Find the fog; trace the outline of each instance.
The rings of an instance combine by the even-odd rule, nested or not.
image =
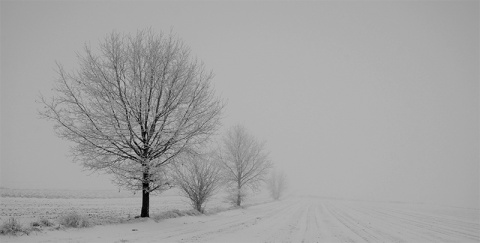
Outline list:
[[[126,2],[19,2],[1,1],[1,186],[16,188],[117,188],[109,182],[108,176],[85,171],[68,156],[70,143],[55,136],[52,123],[39,119],[37,109],[42,108],[35,101],[40,93],[50,97],[56,74],[55,61],[64,64],[68,71],[76,67],[76,52],[81,52],[85,42],[95,48],[106,34],[114,30],[133,33],[138,29],[150,27],[156,32],[173,30],[215,74],[213,81],[217,93],[227,101],[220,135],[234,124],[243,124],[258,140],[265,141],[271,160],[287,174],[292,193],[366,200],[425,202],[479,208],[479,3],[475,1],[435,2],[281,2],[229,2],[184,2],[180,3]]]

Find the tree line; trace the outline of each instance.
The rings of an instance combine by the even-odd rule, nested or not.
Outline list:
[[[41,117],[54,122],[54,130],[58,136],[71,142],[74,160],[82,164],[85,168],[110,174],[114,183],[129,190],[142,192],[142,204],[140,217],[149,217],[150,194],[161,192],[175,186],[192,202],[192,206],[200,212],[204,211],[205,202],[217,192],[221,185],[225,185],[228,193],[228,199],[234,204],[240,206],[249,191],[256,190],[266,182],[273,198],[279,199],[286,185],[285,176],[274,173],[266,180],[273,166],[265,150],[264,143],[259,142],[242,126],[235,126],[229,129],[216,146],[210,146],[212,138],[220,127],[221,113],[225,105],[212,88],[213,71],[208,71],[202,62],[192,57],[190,48],[179,38],[173,34],[155,33],[149,28],[132,35],[113,32],[107,35],[97,50],[85,45],[83,54],[78,55],[79,68],[67,73],[62,65],[57,63],[58,77],[55,83],[53,97],[40,96],[43,107],[40,111]]]

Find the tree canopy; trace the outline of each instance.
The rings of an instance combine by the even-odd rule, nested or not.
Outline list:
[[[116,183],[131,190],[143,190],[142,217],[148,217],[148,209],[149,193],[164,188],[168,182],[164,166],[171,162],[173,157],[204,142],[218,129],[223,102],[216,96],[210,84],[214,74],[210,71],[206,71],[204,64],[190,56],[190,49],[178,38],[172,34],[156,34],[151,30],[142,30],[132,35],[113,32],[107,36],[96,51],[85,45],[84,54],[78,56],[79,68],[72,72],[65,71],[61,64],[58,64],[58,77],[52,98],[40,98],[45,108],[39,112],[44,118],[54,121],[57,134],[61,137],[73,142],[72,152],[76,160],[81,162],[87,169],[98,170],[113,174]]]

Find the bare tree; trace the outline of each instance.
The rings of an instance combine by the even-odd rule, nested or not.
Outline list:
[[[286,175],[282,172],[273,171],[270,176],[270,177],[267,181],[267,187],[269,191],[271,196],[274,200],[278,200],[282,197],[285,192],[287,188],[287,184]]]
[[[149,217],[149,196],[151,192],[162,190],[169,184],[165,167],[176,156],[186,149],[204,143],[219,126],[219,116],[224,104],[215,96],[210,84],[213,74],[206,71],[204,65],[190,57],[190,51],[181,40],[173,35],[155,34],[150,30],[143,30],[134,35],[114,33],[108,34],[96,53],[88,46],[84,48],[85,53],[78,56],[80,67],[70,74],[58,63],[59,76],[54,89],[55,95],[50,99],[41,96],[41,101],[45,107],[40,113],[44,118],[55,121],[55,130],[59,136],[73,142],[72,152],[76,161],[80,161],[85,168],[111,173],[119,185],[131,190],[142,190],[141,217]]]
[[[221,179],[221,170],[220,168],[213,158],[211,153],[203,154],[192,153],[190,154],[184,154],[177,159],[173,166],[175,172],[173,175],[175,184],[187,198],[189,198],[194,209],[198,210],[199,212],[204,213],[204,208],[205,204],[214,194],[220,185]]]
[[[266,175],[271,167],[267,154],[264,150],[264,144],[257,142],[255,138],[249,134],[247,132],[243,126],[235,126],[229,130],[223,140],[223,145],[219,154],[219,160],[222,166],[225,180],[229,189],[230,196],[234,196],[230,199],[239,207],[247,193],[247,189],[256,190],[260,184],[264,181]]]

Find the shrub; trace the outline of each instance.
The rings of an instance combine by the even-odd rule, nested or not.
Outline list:
[[[219,207],[221,206],[217,206],[213,208],[212,208],[208,210],[207,210],[205,214],[207,215],[211,215],[214,214],[228,210],[227,208]]]
[[[54,223],[45,218],[41,218],[40,221],[40,225],[45,227],[49,227],[54,226]]]
[[[75,212],[72,212],[68,214],[61,217],[60,216],[59,223],[59,224],[65,226],[65,227],[78,228],[82,228],[92,226],[92,224],[87,217],[80,215],[79,214]]]
[[[182,194],[189,199],[193,209],[203,213],[206,202],[214,196],[220,186],[222,178],[220,164],[218,164],[213,153],[194,153],[190,154],[186,154],[179,158],[177,163],[173,163],[173,178],[176,185]]]
[[[0,228],[0,234],[3,235],[8,235],[27,234],[27,236],[30,232],[31,231],[27,229],[22,226],[16,219],[12,217],[2,224]]]
[[[163,212],[159,214],[154,215],[152,218],[156,221],[158,222],[158,221],[171,218],[175,218],[179,216],[180,212],[178,209],[173,209],[175,210],[166,211],[168,212]]]
[[[162,220],[171,218],[175,218],[187,215],[192,216],[196,215],[200,215],[201,213],[196,210],[191,210],[181,211],[177,209],[176,209],[168,211],[164,212],[163,212],[159,214],[153,215],[152,218],[154,221],[158,222]]]
[[[33,232],[33,231],[37,232],[41,232],[42,230],[42,228],[40,227],[31,226],[28,230],[29,232]]]
[[[54,225],[55,224],[47,219],[43,218],[42,217],[39,221],[35,221],[30,223],[30,226],[33,227],[50,227]]]
[[[195,209],[191,209],[186,211],[185,210],[184,215],[193,216],[201,215],[202,213]]]
[[[32,222],[30,224],[31,227],[41,227],[41,226],[40,222],[36,221]]]
[[[66,227],[60,224],[57,225],[51,228],[51,230],[65,230],[66,228]]]

